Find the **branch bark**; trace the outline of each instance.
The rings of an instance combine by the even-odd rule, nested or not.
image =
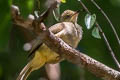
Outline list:
[[[83,53],[76,50],[68,45],[62,40],[61,39],[56,37],[52,32],[47,29],[43,29],[47,27],[42,23],[41,24],[33,25],[33,22],[36,21],[35,23],[37,23],[37,21],[33,19],[31,19],[31,22],[26,22],[30,19],[25,20],[21,18],[20,14],[18,14],[19,12],[17,8],[15,7],[17,6],[12,6],[11,9],[13,22],[18,25],[22,27],[32,31],[34,32],[34,27],[38,27],[38,29],[40,29],[38,33],[41,37],[44,37],[40,39],[42,40],[41,41],[45,43],[49,48],[56,52],[63,57],[69,61],[75,64],[80,64],[89,71],[98,77],[99,77],[105,80],[120,80],[120,72],[117,71],[107,66],[92,58],[88,56]],[[30,27],[32,28],[29,28],[29,26],[30,24],[31,25]],[[21,19],[18,19],[19,18]]]

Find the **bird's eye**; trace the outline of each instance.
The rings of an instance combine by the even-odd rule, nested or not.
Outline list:
[[[65,17],[66,19],[70,17],[70,15],[66,15]]]

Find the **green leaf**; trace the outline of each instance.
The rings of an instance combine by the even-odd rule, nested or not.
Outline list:
[[[66,3],[66,0],[61,0],[62,3]]]
[[[38,11],[34,11],[34,13],[35,17],[39,18],[39,12]]]
[[[96,15],[95,14],[91,15],[90,14],[86,14],[85,19],[85,24],[87,28],[87,29],[91,29],[94,24],[96,20]]]
[[[95,28],[92,30],[92,36],[95,38],[101,39],[101,37],[99,33],[99,29],[97,27],[93,27]]]
[[[60,7],[59,7],[55,9],[54,8],[53,13],[54,17],[57,22],[59,22],[60,14]]]

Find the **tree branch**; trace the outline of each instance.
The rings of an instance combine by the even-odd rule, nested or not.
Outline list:
[[[44,37],[40,40],[42,41],[51,49],[61,55],[66,59],[71,62],[76,64],[80,64],[85,68],[91,72],[95,75],[105,80],[120,80],[120,72],[117,71],[101,63],[90,57],[86,55],[81,52],[78,51],[71,47],[62,40],[59,38],[58,38],[51,32],[47,29],[40,28],[42,27],[46,28],[46,26],[42,23],[37,25],[32,25],[31,27],[40,27],[39,29],[40,29],[39,35],[41,35],[41,37]],[[31,30],[27,27],[22,25],[28,25],[28,23],[24,23],[26,22],[26,20],[20,19],[21,20],[19,21],[19,19],[16,19],[16,18],[21,16],[17,15],[16,17],[13,16],[17,14],[13,14],[14,13],[18,12],[18,10],[14,7],[12,5],[11,9],[12,7],[11,11],[12,9],[12,16],[14,23],[17,24],[19,23],[19,25],[22,27],[24,27],[29,30]],[[32,20],[29,24],[33,24],[33,22]],[[19,22],[21,21],[21,22],[20,24]],[[16,12],[14,12],[15,10]],[[34,32],[34,28],[33,29]]]

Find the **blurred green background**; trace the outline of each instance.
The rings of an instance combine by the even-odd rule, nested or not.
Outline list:
[[[34,0],[13,0],[15,1],[9,0],[0,0],[0,80],[15,80],[17,76],[20,71],[25,65],[28,61],[27,56],[27,52],[23,51],[23,44],[24,44],[26,40],[21,31],[21,29],[19,29],[15,26],[14,25],[14,30],[11,30],[13,26],[14,23],[12,23],[11,18],[10,11],[10,7],[12,3],[18,6],[19,6],[22,15],[25,19],[27,17],[29,13],[33,13],[32,10],[33,10]],[[87,30],[84,23],[84,18],[86,14],[86,12],[81,12],[79,16],[78,23],[83,26],[84,35],[83,33],[83,38],[79,44],[78,48],[77,49],[81,51],[95,59],[107,65],[108,66],[117,70],[117,68],[106,46],[103,38],[101,39],[96,39],[91,36],[91,31],[93,30]],[[62,74],[61,80],[100,80],[102,79],[98,78],[88,71],[86,70],[84,70],[84,75],[83,73],[82,76],[85,79],[81,79],[81,71],[83,71],[79,66],[73,64],[66,61],[62,61],[64,62],[61,62],[61,76]],[[109,25],[108,23],[98,10],[95,8],[89,0],[83,0],[85,4],[90,10],[91,12],[96,14],[97,15],[97,19],[106,35],[109,41],[111,46],[114,51],[116,56],[120,63],[120,54],[119,56],[120,51],[120,47],[117,42],[112,30]],[[120,19],[119,21],[120,15],[120,0],[96,0],[96,1],[108,15],[111,20],[112,21],[119,36],[120,38]],[[75,10],[79,10],[83,8],[81,7],[80,3],[76,0],[67,0],[67,3],[63,4],[61,4],[60,9],[61,13],[62,12],[67,9]],[[28,80],[40,80],[38,79],[42,76],[45,76],[44,68],[33,72],[30,76]],[[53,16],[49,16],[49,18],[46,22],[46,25],[50,26],[51,25],[55,24],[55,22]],[[43,12],[46,8],[44,5],[46,0],[40,0],[41,4],[41,12]],[[11,40],[10,38],[11,36]]]

